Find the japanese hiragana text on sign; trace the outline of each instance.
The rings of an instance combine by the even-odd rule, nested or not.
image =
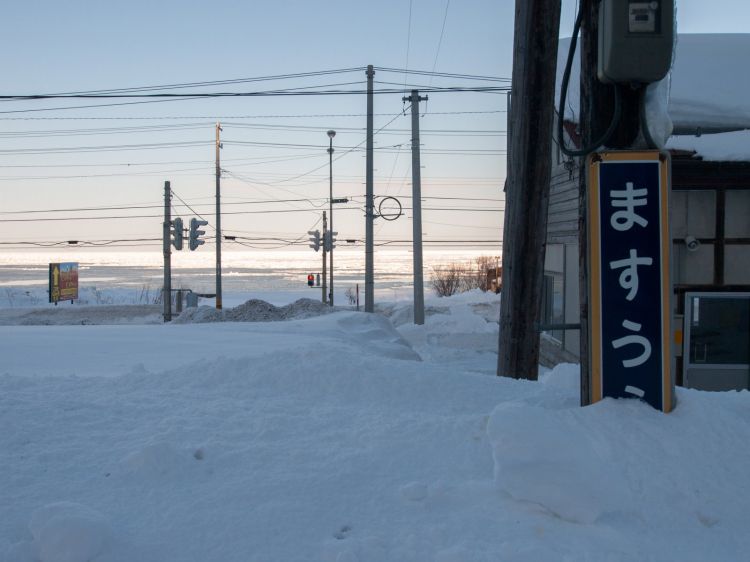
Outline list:
[[[668,202],[669,162],[656,151],[637,153],[604,153],[592,157],[589,191],[590,246],[591,250],[591,338],[592,402],[605,397],[637,397],[664,411],[670,411],[672,406],[669,335],[670,331],[670,308]]]

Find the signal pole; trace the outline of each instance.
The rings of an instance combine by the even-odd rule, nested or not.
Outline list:
[[[421,205],[421,176],[419,126],[419,101],[427,100],[428,96],[420,97],[417,90],[412,90],[410,97],[404,97],[402,101],[409,101],[411,105],[412,129],[412,182],[413,200],[412,204],[413,214],[413,265],[414,287],[414,323],[418,325],[424,325],[424,296],[423,273],[422,240]]]
[[[216,158],[215,156],[216,166],[215,174],[216,178],[216,309],[222,309],[222,290],[221,267],[221,220],[220,197],[220,181],[221,177],[220,158],[220,150],[222,147],[220,140],[220,133],[222,130],[220,125],[217,121],[216,126]]]
[[[366,73],[367,77],[367,121],[366,160],[366,224],[365,277],[365,312],[374,312],[374,227],[373,158],[373,78],[375,73],[372,65],[368,65]]]
[[[164,280],[163,281],[163,314],[164,322],[171,322],[171,243],[170,239],[171,235],[170,231],[171,225],[171,186],[169,181],[165,181],[164,188],[164,212],[163,235]]]
[[[329,130],[327,133],[330,143],[328,151],[329,155],[329,204],[330,208],[329,213],[330,226],[329,230],[333,232],[333,208],[332,185],[332,157],[334,150],[332,144],[333,139],[336,133],[334,130]],[[330,260],[330,270],[329,303],[332,308],[334,304],[334,291],[333,293],[334,279],[333,252],[333,234],[331,234],[331,245],[329,258]]]
[[[327,256],[327,246],[325,242],[327,235],[327,220],[326,211],[323,211],[322,226],[323,231],[322,238],[323,242],[322,243],[322,303],[327,304],[327,272],[326,268]]]

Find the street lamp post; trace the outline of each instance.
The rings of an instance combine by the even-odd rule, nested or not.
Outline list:
[[[329,273],[330,277],[329,288],[329,304],[332,308],[334,304],[334,291],[333,287],[334,283],[333,262],[333,235],[332,233],[334,228],[333,221],[333,208],[332,185],[332,157],[334,150],[332,145],[333,139],[337,133],[333,130],[328,130],[327,134],[329,138],[329,147],[328,151],[329,155],[329,229],[331,245],[329,249]]]

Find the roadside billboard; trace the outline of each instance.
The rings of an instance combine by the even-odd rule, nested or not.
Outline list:
[[[49,263],[49,302],[57,304],[57,302],[70,300],[71,302],[78,299],[78,262],[62,262],[60,263]]]

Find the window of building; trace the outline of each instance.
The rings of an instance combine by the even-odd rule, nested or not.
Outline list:
[[[542,301],[543,305],[542,312],[542,326],[559,325],[564,324],[565,320],[564,315],[564,297],[563,293],[564,289],[564,277],[562,273],[545,273],[544,278]],[[558,329],[550,329],[545,331],[558,341],[562,343],[564,330]]]

